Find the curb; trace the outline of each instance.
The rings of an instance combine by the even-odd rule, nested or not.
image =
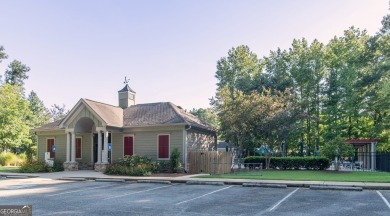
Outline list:
[[[0,175],[0,177],[5,178],[15,178],[13,179],[21,178],[19,179],[28,178],[37,178],[40,176],[32,175],[6,175],[2,174],[4,175]]]
[[[368,190],[390,190],[390,186],[362,186],[363,189]]]
[[[224,182],[216,181],[187,181],[186,184],[189,185],[211,185],[220,186],[224,186]]]
[[[74,181],[85,181],[88,179],[84,178],[60,178],[58,180]]]
[[[321,186],[311,185],[310,188],[310,190],[333,190],[350,191],[361,191],[364,189],[361,187],[354,187],[338,186]]]
[[[109,179],[111,178],[107,179],[101,178],[103,179],[95,179],[95,182],[125,182],[125,179]]]
[[[8,175],[10,176],[5,176],[5,178],[14,179],[25,179],[29,178],[29,176],[15,175]]]
[[[166,184],[171,184],[171,181],[161,180],[137,180],[138,183],[151,183]]]
[[[256,183],[243,183],[242,186],[245,187],[257,187],[272,188],[287,188],[287,185],[285,184],[272,184]]]

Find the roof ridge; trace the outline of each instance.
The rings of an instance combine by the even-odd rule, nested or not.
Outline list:
[[[191,125],[182,115],[181,112],[180,114],[176,108],[177,106],[171,102],[165,102],[167,103],[172,107],[175,112],[186,124]]]
[[[93,102],[105,105],[117,108],[119,108],[121,107],[110,104],[102,102],[89,99],[86,98],[82,98],[83,100],[87,100]]]

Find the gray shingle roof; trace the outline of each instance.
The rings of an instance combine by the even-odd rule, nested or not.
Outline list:
[[[54,130],[59,129],[59,126],[61,122],[64,119],[59,119],[59,120],[43,125],[40,127],[33,130],[35,130],[39,131],[44,130]]]
[[[133,105],[123,110],[122,108],[87,99],[82,99],[86,104],[110,126],[119,127],[138,127],[180,125],[188,125],[195,128],[216,132],[217,130],[199,119],[195,116],[169,102],[165,102]],[[59,127],[62,120],[58,120],[58,121],[44,125],[36,130],[51,130],[60,129]]]
[[[118,127],[122,127],[123,125],[123,109],[119,107],[99,102],[87,99],[83,99],[90,107],[91,108],[110,126]]]

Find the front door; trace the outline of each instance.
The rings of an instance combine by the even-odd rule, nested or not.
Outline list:
[[[98,133],[94,133],[93,136],[93,162],[96,163],[98,158]],[[111,162],[111,151],[109,151],[108,154],[108,161]],[[108,139],[108,143],[111,143],[111,133],[109,133]],[[101,135],[102,142],[105,142],[104,141],[104,134]],[[102,143],[102,150],[104,150],[104,144]]]
[[[98,143],[98,135],[99,134],[95,133],[93,135],[93,159],[94,165],[97,161]]]

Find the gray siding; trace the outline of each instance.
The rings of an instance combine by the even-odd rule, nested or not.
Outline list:
[[[66,134],[54,134],[52,135],[48,134],[46,135],[38,135],[38,150],[37,157],[38,155],[38,160],[43,161],[44,159],[44,155],[47,150],[47,139],[52,138],[54,138],[56,147],[55,158],[56,159],[63,161],[67,160],[66,159],[66,154],[65,156],[66,148],[66,143],[67,141]]]
[[[178,148],[181,155],[181,159],[183,162],[183,150],[184,138],[183,134],[184,126],[178,127],[158,127],[148,128],[128,129],[121,133],[112,133],[112,157],[113,161],[117,160],[123,157],[123,136],[128,135],[134,136],[134,154],[145,156],[152,158],[152,160],[157,160],[158,154],[158,134],[168,134],[170,137],[170,153],[174,148]]]
[[[67,138],[65,133],[63,134],[52,134],[46,133],[48,134],[44,134],[38,135],[38,150],[37,157],[38,155],[38,160],[43,161],[44,159],[44,154],[47,150],[47,139],[51,138],[55,139],[56,148],[55,157],[55,158],[64,162],[66,161],[66,148]],[[92,135],[89,133],[78,133],[77,132],[76,137],[81,137],[82,139],[82,159],[76,159],[76,161],[84,163],[90,163],[91,161],[91,151]]]

